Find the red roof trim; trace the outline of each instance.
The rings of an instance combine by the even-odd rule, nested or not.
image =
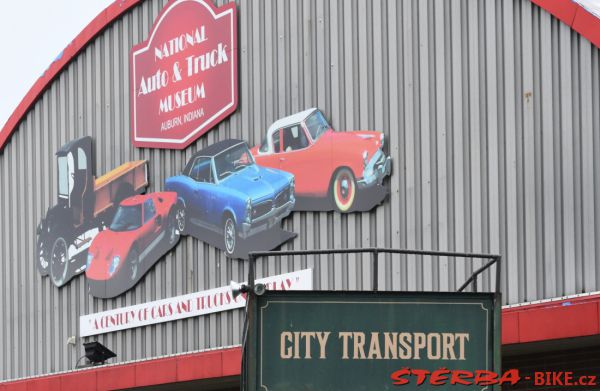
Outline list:
[[[45,90],[60,72],[101,32],[116,19],[143,0],[116,0],[91,21],[75,39],[64,49],[61,56],[50,64],[49,68],[37,80],[19,104],[0,131],[0,152],[16,129],[18,125]]]
[[[584,8],[572,0],[530,0],[554,16],[562,21],[591,42],[591,43],[600,48],[600,19],[590,13]]]
[[[60,374],[26,379],[4,383],[0,383],[0,391],[47,391],[68,391],[76,389],[83,391],[93,391],[121,389],[197,380],[235,376],[239,376],[241,372],[241,348],[237,347],[182,355],[118,365],[103,366]]]
[[[577,11],[578,5],[571,0],[530,0],[535,4],[544,9],[551,14],[566,24],[571,26],[575,17]]]
[[[502,310],[502,345],[524,343],[596,335],[600,334],[600,294],[550,301],[534,304],[506,308]]]
[[[572,28],[590,41],[591,43],[600,48],[600,19],[595,16],[582,7],[579,7],[578,11],[575,15],[573,22],[571,26]]]

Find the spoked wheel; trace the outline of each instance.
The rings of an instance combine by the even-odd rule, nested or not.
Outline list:
[[[185,233],[186,225],[186,212],[184,207],[178,206],[177,211],[176,209],[175,215],[176,227],[179,232],[179,236],[180,235]]]
[[[225,221],[223,230],[225,249],[227,254],[232,255],[235,250],[237,235],[235,224],[231,217],[227,217]]]
[[[177,219],[177,213],[171,213],[169,216],[167,231],[168,238],[168,242],[169,246],[174,246],[178,241],[182,230],[179,229],[179,222]]]
[[[53,282],[56,286],[62,286],[65,282],[67,275],[69,265],[68,248],[67,244],[64,238],[58,237],[54,242],[52,246],[52,250],[50,252],[50,260],[51,278]]]
[[[128,257],[128,263],[130,278],[131,281],[135,281],[138,276],[140,264],[140,261],[139,254],[136,249],[132,249]]]
[[[37,255],[38,255],[36,264],[38,270],[43,277],[49,274],[49,268],[51,260],[51,249],[50,245],[53,243],[48,244],[48,239],[46,236],[45,240],[40,234],[37,239]]]
[[[331,193],[336,207],[340,212],[347,212],[352,208],[356,194],[356,184],[354,176],[350,170],[346,168],[341,168],[336,174],[332,183]]]

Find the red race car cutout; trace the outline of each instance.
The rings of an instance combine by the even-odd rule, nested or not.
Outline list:
[[[93,296],[105,298],[117,296],[133,287],[142,276],[153,266],[156,261],[177,244],[180,236],[180,224],[183,220],[183,216],[177,206],[177,195],[174,191],[132,196],[122,201],[109,227],[98,234],[93,241],[88,251],[86,271],[90,292]]]
[[[340,132],[333,130],[319,109],[313,108],[279,120],[272,124],[260,146],[251,149],[257,164],[278,169],[292,173],[295,177],[295,192],[298,197],[308,199],[308,203],[297,202],[295,210],[330,209],[333,205],[339,212],[347,212],[353,210],[369,210],[382,201],[387,193],[382,185],[385,178],[391,174],[391,158],[384,153],[384,134],[377,131],[356,131]],[[361,192],[363,196],[359,206],[357,199]]]

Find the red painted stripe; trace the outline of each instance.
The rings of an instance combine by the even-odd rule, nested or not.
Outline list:
[[[223,362],[216,356],[221,356],[221,353],[216,352],[211,354],[190,358],[179,362],[177,368],[177,381],[185,381],[192,380],[199,376],[203,378],[211,378],[220,377],[223,372]]]
[[[518,343],[519,329],[519,318],[517,313],[513,313],[502,311],[502,339],[502,344]]]
[[[116,0],[91,21],[84,29],[63,51],[62,56],[58,59],[51,63],[48,69],[44,73],[34,84],[22,100],[5,124],[0,132],[0,151],[1,151],[14,131],[16,130],[19,123],[54,79],[71,61],[82,50],[101,32],[111,23],[134,6],[143,0]]]
[[[63,390],[92,391],[97,391],[97,371],[81,371],[67,374],[60,376],[60,389]]]
[[[581,6],[571,0],[530,0],[572,28],[596,46],[600,48],[600,19],[590,13]]]
[[[121,389],[132,388],[136,386],[136,367],[132,365],[123,365],[121,366],[115,366],[102,368],[97,371],[97,389],[100,391]]]
[[[166,359],[160,359],[147,361],[136,365],[135,372],[136,386],[146,386],[162,384],[173,383],[177,381],[177,374],[178,360],[175,358],[168,358]],[[192,357],[188,357],[188,359],[193,359]],[[202,379],[202,377],[198,377],[197,379]]]
[[[510,344],[588,336],[600,334],[600,295],[593,295],[561,300],[509,308],[502,310],[502,344]]]
[[[44,391],[49,390],[60,389],[61,385],[61,378],[58,376],[51,376],[40,379],[39,381],[35,382],[26,383],[26,387],[27,391]]]
[[[597,319],[599,326],[600,324],[600,300],[598,300],[597,303],[597,307],[598,319]]]
[[[582,7],[578,7],[577,12],[573,21],[572,28],[590,41],[591,43],[600,48],[600,19],[590,13]]]
[[[223,366],[222,368],[224,376],[235,376],[241,374],[241,367],[242,353],[241,349],[232,349],[228,351],[223,352]]]
[[[525,311],[518,313],[519,321],[519,326],[518,330],[520,343],[566,338],[599,334],[597,318],[597,303],[583,303],[569,306],[559,307],[555,307],[530,311]]]
[[[146,386],[240,375],[241,371],[241,348],[232,348],[206,352],[202,352],[120,365],[107,366],[62,374],[28,379],[0,384],[0,391],[102,391]]]
[[[544,9],[551,14],[568,25],[571,26],[575,17],[575,15],[579,6],[571,0],[530,0],[535,4]]]

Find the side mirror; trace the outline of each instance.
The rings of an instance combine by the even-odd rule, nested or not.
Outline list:
[[[163,221],[162,217],[163,216],[159,215],[155,218],[155,222],[157,226],[161,226]]]

